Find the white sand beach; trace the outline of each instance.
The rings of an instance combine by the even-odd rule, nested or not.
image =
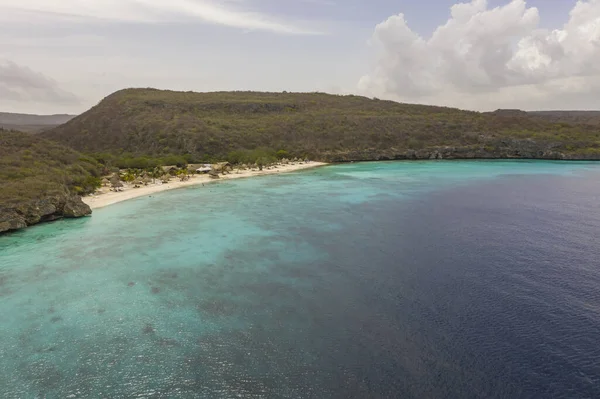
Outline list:
[[[89,196],[83,197],[83,201],[93,209],[100,208],[127,200],[144,196],[148,196],[159,192],[206,183],[213,183],[226,180],[283,173],[296,171],[326,165],[325,163],[316,162],[300,163],[273,166],[262,171],[254,170],[235,170],[225,175],[220,175],[219,179],[210,178],[207,174],[192,175],[190,179],[186,181],[180,181],[175,177],[168,183],[159,182],[138,188],[133,188],[133,184],[123,183],[123,190],[118,192],[110,191],[110,187],[103,187],[94,194]]]

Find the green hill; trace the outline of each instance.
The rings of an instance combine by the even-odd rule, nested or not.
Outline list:
[[[9,230],[18,229],[44,221],[54,220],[63,217],[79,217],[90,213],[90,209],[81,200],[77,194],[83,194],[93,191],[99,182],[99,167],[96,161],[60,144],[42,139],[29,134],[0,129],[0,233]]]
[[[241,152],[259,149],[273,154],[280,149],[291,155],[326,161],[433,158],[520,158],[575,159],[600,159],[600,129],[594,125],[550,121],[524,113],[477,113],[450,108],[405,104],[356,96],[341,96],[318,93],[283,93],[227,92],[204,93],[163,91],[152,89],[126,89],[110,95],[89,111],[42,135],[87,153],[105,153],[124,158],[136,156],[163,157],[170,155],[185,156],[188,161],[205,161],[233,157]]]

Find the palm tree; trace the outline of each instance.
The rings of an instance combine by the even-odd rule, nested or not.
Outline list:
[[[180,181],[184,181],[188,179],[187,174],[187,169],[178,169],[175,174],[180,180]]]
[[[150,176],[152,177],[153,181],[154,184],[155,182],[155,180],[161,178],[161,177],[163,174],[164,173],[163,170],[160,166],[155,166],[150,172]]]
[[[134,181],[136,177],[133,173],[131,169],[128,169],[127,172],[124,173],[122,177],[121,175],[121,180],[125,181],[126,182],[132,182]]]
[[[127,174],[131,175],[135,178],[134,179],[140,176],[141,172],[141,170],[136,168],[130,168],[127,170]]]

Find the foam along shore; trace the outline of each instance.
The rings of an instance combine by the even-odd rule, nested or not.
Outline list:
[[[235,170],[225,175],[220,175],[220,179],[213,179],[207,174],[202,174],[192,175],[188,181],[181,181],[176,178],[167,183],[163,183],[158,180],[145,186],[134,188],[132,184],[123,182],[124,188],[119,192],[111,191],[109,187],[103,187],[94,194],[81,199],[93,209],[100,208],[127,200],[150,195],[163,191],[202,184],[247,177],[269,175],[296,171],[326,165],[325,163],[317,162],[307,162],[309,163],[281,164],[272,166],[268,169],[266,168],[261,171],[257,170]]]

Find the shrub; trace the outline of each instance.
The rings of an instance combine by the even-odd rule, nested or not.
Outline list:
[[[276,157],[279,159],[290,158],[290,154],[285,150],[279,150],[278,152],[277,150]]]

